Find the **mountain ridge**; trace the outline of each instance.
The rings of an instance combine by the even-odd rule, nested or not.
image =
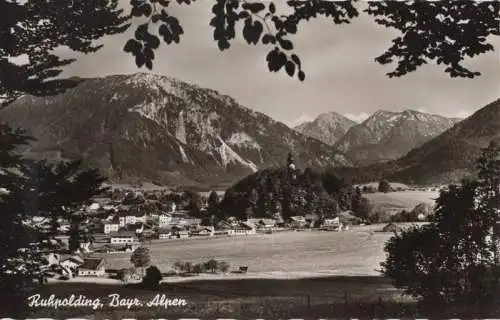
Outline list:
[[[239,104],[234,98],[214,90],[187,83],[171,77],[142,73],[137,73],[130,75],[115,75],[98,78],[83,78],[77,86],[57,96],[40,98],[24,96],[0,111],[0,119],[9,123],[27,129],[38,140],[24,152],[34,157],[45,156],[55,160],[81,157],[87,165],[99,168],[114,182],[123,183],[143,181],[160,182],[164,184],[181,184],[231,183],[247,174],[266,167],[283,165],[287,152],[294,151],[298,164],[305,166],[351,165],[350,161],[341,153],[317,140],[306,137],[269,117]]]
[[[438,115],[425,113],[409,109],[398,112],[391,111],[387,111],[379,109],[361,123],[350,128],[345,134],[334,146],[343,152],[360,165],[367,165],[394,160],[404,155],[412,149],[421,145],[443,132],[454,125],[462,119],[455,118],[448,118]]]
[[[305,135],[319,140],[329,145],[334,145],[347,131],[351,127],[358,124],[344,116],[332,111],[318,115],[313,121],[304,122],[294,127],[295,130]]]

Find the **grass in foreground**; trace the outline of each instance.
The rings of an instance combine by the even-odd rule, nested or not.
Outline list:
[[[165,318],[171,319],[190,318],[210,319],[221,318],[250,319],[262,318],[267,319],[280,319],[301,318],[308,319],[331,318],[373,318],[458,317],[462,318],[479,317],[498,317],[500,313],[500,306],[493,308],[454,308],[442,313],[432,310],[423,311],[415,301],[401,296],[400,292],[394,289],[386,279],[381,277],[332,277],[289,280],[254,279],[242,280],[208,280],[162,285],[158,291],[147,291],[132,285],[110,285],[63,283],[48,285],[39,292],[44,296],[54,294],[59,297],[82,294],[90,298],[100,298],[105,305],[109,301],[107,294],[118,293],[123,297],[132,298],[136,297],[145,302],[150,301],[157,294],[164,294],[170,298],[185,298],[188,304],[184,307],[141,307],[128,310],[124,307],[114,308],[107,306],[100,310],[95,311],[90,308],[42,309],[29,309],[25,303],[20,309],[25,311],[14,314],[0,306],[0,316],[20,317],[46,317],[58,319],[76,318],[99,319],[113,319],[134,318],[138,319]]]

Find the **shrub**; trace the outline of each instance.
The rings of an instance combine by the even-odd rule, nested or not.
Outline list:
[[[150,267],[146,269],[146,274],[143,279],[142,283],[145,288],[148,289],[154,290],[159,288],[159,284],[160,282],[163,278],[161,273],[159,269],[155,266],[150,266]]]
[[[201,263],[197,263],[199,264],[194,264],[192,267],[192,273],[201,274],[199,273],[204,273],[206,271],[205,264]]]
[[[218,265],[218,261],[214,259],[210,259],[210,260],[204,263],[204,266],[206,270],[210,270],[213,274],[214,273],[217,271]]]
[[[219,262],[217,267],[219,271],[223,273],[227,272],[230,266],[229,263],[228,263],[224,261],[221,261]]]

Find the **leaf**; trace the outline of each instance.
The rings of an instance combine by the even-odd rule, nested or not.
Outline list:
[[[137,54],[135,59],[137,67],[140,68],[144,65],[145,61],[144,56],[141,54]]]
[[[160,43],[160,41],[158,37],[154,35],[150,35],[152,36],[148,37],[148,45],[153,49],[157,49],[159,47]]]
[[[293,62],[289,61],[287,61],[285,65],[285,69],[287,74],[291,77],[294,75],[295,69],[295,64]]]
[[[151,70],[152,70],[152,65],[153,67],[152,60],[146,60],[145,64],[148,69]]]
[[[139,42],[134,39],[129,39],[125,45],[123,49],[125,52],[134,53],[134,54],[139,51],[142,45]]]
[[[146,60],[150,60],[154,59],[154,52],[150,47],[146,47],[146,49],[145,47],[143,53],[144,55]]]
[[[257,44],[260,38],[263,31],[263,26],[261,22],[259,21],[254,21],[252,31],[253,29],[253,43],[256,44]]]
[[[304,81],[305,79],[305,74],[302,70],[298,72],[298,77],[300,81]]]
[[[242,6],[242,8],[246,10],[250,10],[253,13],[257,13],[265,9],[265,5],[259,2],[255,2],[257,3],[244,3]]]
[[[242,19],[248,18],[251,15],[246,11],[241,11],[238,15],[239,18]]]
[[[265,34],[262,38],[262,42],[263,44],[267,44],[271,43],[274,37],[273,36],[269,34]]]
[[[252,22],[251,18],[247,18],[249,19],[245,19],[243,30],[243,36],[245,40],[246,40],[248,44],[251,44],[253,40],[252,39]]]
[[[135,38],[138,40],[146,40],[146,36],[148,35],[148,25],[147,23],[138,26],[135,32]]]
[[[293,49],[293,45],[291,41],[286,39],[278,38],[278,41],[281,47],[286,50],[291,50]]]
[[[274,14],[276,10],[275,6],[273,2],[272,1],[269,5],[269,11],[273,14]]]
[[[301,62],[299,58],[296,54],[292,54],[291,56],[291,60],[300,68],[301,64]]]

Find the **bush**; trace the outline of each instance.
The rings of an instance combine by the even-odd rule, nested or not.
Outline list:
[[[204,273],[206,271],[205,264],[201,263],[199,263],[192,266],[192,273],[201,274],[199,273]]]
[[[210,270],[213,274],[214,273],[217,271],[218,265],[218,261],[214,259],[210,259],[210,260],[204,263],[204,266],[206,270]]]
[[[381,192],[386,193],[390,191],[391,191],[391,187],[388,181],[386,180],[381,180],[379,183],[378,187],[378,191]]]
[[[128,282],[132,276],[133,272],[134,271],[128,268],[123,268],[119,270],[118,270],[117,274],[117,278],[122,281],[124,282]]]
[[[224,261],[220,261],[218,264],[218,270],[223,273],[226,273],[228,270],[230,266],[229,263],[228,263]]]
[[[150,267],[146,269],[146,274],[143,279],[142,283],[145,288],[148,289],[154,290],[159,288],[159,284],[160,282],[163,278],[161,273],[159,269],[155,266],[150,266]]]

